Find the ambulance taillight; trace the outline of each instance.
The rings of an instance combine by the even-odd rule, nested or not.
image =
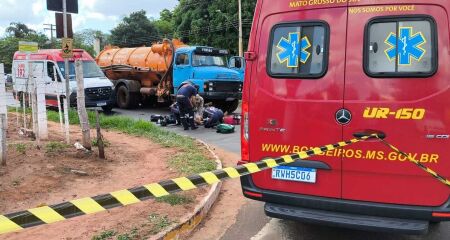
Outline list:
[[[248,162],[249,160],[249,150],[248,146],[249,136],[249,115],[248,110],[249,110],[248,106],[248,102],[245,100],[243,100],[242,105],[242,114],[243,122],[242,120],[241,140],[241,155],[242,159],[240,159],[244,162]]]

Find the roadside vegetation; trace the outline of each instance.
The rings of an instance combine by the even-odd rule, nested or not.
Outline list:
[[[129,117],[121,116],[108,116],[100,113],[99,119],[101,128],[105,130],[111,130],[135,136],[147,138],[163,147],[177,149],[177,154],[172,155],[167,161],[169,168],[185,176],[198,173],[215,170],[216,165],[198,142],[191,138],[174,133],[163,129],[148,121],[142,120],[135,120]],[[166,229],[177,222],[175,219],[170,219],[170,216],[153,213],[148,216],[146,221],[137,225],[133,229],[125,231],[118,229],[106,229],[91,238],[93,240],[103,240],[110,239],[124,240],[145,239]],[[187,193],[180,193],[158,198],[154,201],[172,206],[186,206],[195,202],[195,197]],[[43,145],[42,149],[47,156],[57,155],[63,153],[73,147],[63,142],[55,141],[50,141]],[[16,153],[23,155],[29,150],[29,146],[23,143],[16,143],[11,145],[14,149]],[[79,125],[80,123],[76,110],[69,110],[69,120],[72,125]],[[49,110],[47,113],[48,120],[59,123],[59,116],[58,112]],[[96,114],[92,111],[88,111],[88,118],[91,126],[95,126]],[[12,187],[16,187],[21,185],[22,179],[16,178],[11,183]],[[105,140],[104,142],[106,147],[111,146],[111,142]],[[98,144],[94,138],[91,145],[95,146]],[[15,108],[9,108],[9,112],[16,112]],[[71,169],[64,169],[65,172],[70,172]]]
[[[161,232],[177,222],[172,220],[165,216],[158,214],[154,213],[149,215],[146,222],[142,224],[140,230],[137,228],[133,228],[130,232],[120,233],[114,230],[108,230],[104,231],[99,234],[92,237],[91,240],[131,240],[146,239],[150,236]]]
[[[188,204],[193,203],[195,199],[191,196],[188,196],[181,193],[182,194],[174,194],[162,197],[156,199],[157,202],[163,202],[171,205],[172,206]]]
[[[22,154],[20,155],[25,155],[27,150],[27,148],[26,144],[21,143],[17,143],[16,145],[15,143],[15,148],[16,152]]]
[[[150,122],[142,120],[135,120],[128,117],[120,116],[107,116],[102,114],[99,119],[101,128],[106,129],[113,130],[136,136],[145,137],[165,147],[179,149],[179,153],[171,157],[168,161],[169,167],[184,175],[188,175],[215,170],[215,162],[210,160],[203,151],[199,150],[198,144],[194,139],[176,134],[160,128]],[[146,222],[139,227],[134,229],[129,232],[119,234],[118,232],[111,230],[92,237],[92,240],[104,240],[108,239],[127,240],[143,239],[147,237],[158,233],[166,229],[176,222],[167,217],[156,214],[151,214]],[[192,204],[195,200],[195,198],[184,193],[179,193],[155,199],[158,202],[166,203],[172,206]],[[69,119],[71,124],[79,124],[79,120],[76,111],[70,110]],[[49,121],[59,122],[59,116],[57,112],[52,111],[48,111],[48,117]],[[95,126],[96,112],[88,111],[88,116],[91,126]]]
[[[45,149],[47,154],[59,154],[64,152],[69,146],[70,145],[65,144],[65,143],[53,141],[46,144]]]
[[[101,114],[100,117],[100,126],[104,129],[114,130],[136,136],[145,137],[167,148],[176,148],[180,150],[179,153],[170,158],[168,161],[169,166],[180,173],[187,175],[215,170],[215,162],[206,157],[204,152],[199,150],[198,144],[194,139],[177,134],[160,128],[150,122],[142,120],[137,120],[123,116],[108,116]],[[74,109],[69,112],[69,122],[72,124],[79,124],[78,114]],[[48,111],[48,120],[50,121],[59,122],[59,116],[57,112],[52,111]],[[94,111],[88,111],[88,115],[91,126],[95,126],[95,121],[96,117]]]

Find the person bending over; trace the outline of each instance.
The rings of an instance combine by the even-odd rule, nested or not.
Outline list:
[[[176,100],[177,101],[180,113],[180,121],[184,128],[184,130],[189,130],[189,126],[193,131],[199,127],[196,127],[194,120],[194,116],[193,105],[191,102],[192,97],[197,95],[198,93],[197,89],[196,88],[192,82],[187,81],[187,82],[182,83],[182,84],[179,88],[177,93]]]

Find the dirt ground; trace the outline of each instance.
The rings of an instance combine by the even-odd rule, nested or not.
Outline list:
[[[60,142],[64,139],[61,133],[59,124],[49,123],[50,140],[42,143],[41,149],[37,150],[34,142],[19,136],[15,121],[15,116],[10,116],[7,142],[9,146],[7,167],[0,167],[0,212],[4,214],[44,205],[48,205],[85,197],[92,196],[172,178],[180,176],[173,170],[168,167],[166,160],[178,150],[165,148],[144,138],[135,137],[112,131],[103,131],[104,138],[111,144],[106,149],[107,161],[98,160],[96,149],[92,155],[78,152],[72,145],[62,152],[50,153],[45,146],[50,142]],[[193,210],[195,206],[207,193],[207,189],[198,189],[184,194],[196,200],[188,204],[173,206],[166,203],[159,203],[153,200],[97,214],[80,217],[49,225],[40,226],[1,236],[4,240],[21,239],[45,240],[50,239],[89,239],[106,231],[110,230],[120,233],[127,233],[135,229],[136,239],[144,239],[151,235],[150,230],[153,223],[149,223],[149,216],[156,214],[168,217],[172,223]],[[71,126],[71,140],[81,139],[80,131],[78,127]],[[79,176],[70,171],[75,170],[86,172],[89,176]],[[96,136],[93,130],[91,136]]]
[[[228,229],[231,226],[235,223],[240,208],[248,201],[250,201],[243,196],[239,179],[224,181],[221,192],[218,199],[209,213],[207,217],[197,229],[189,238],[193,240],[201,240],[220,239]],[[240,159],[240,155],[233,154],[218,148],[214,148],[214,151],[222,161],[223,167],[234,167]]]

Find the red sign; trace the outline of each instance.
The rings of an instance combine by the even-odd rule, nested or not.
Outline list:
[[[26,73],[25,67],[25,63],[22,63],[18,64],[18,66],[16,72],[16,77],[19,78],[25,78],[25,71]]]

